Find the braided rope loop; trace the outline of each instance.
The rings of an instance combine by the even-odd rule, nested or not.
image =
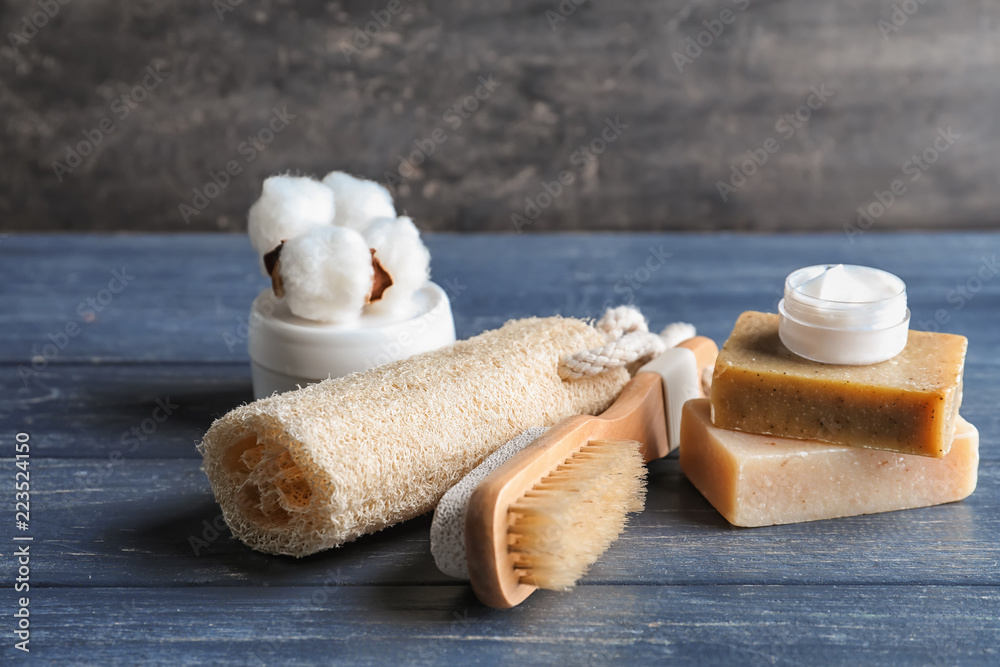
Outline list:
[[[637,308],[630,306],[620,306],[608,310],[595,327],[604,337],[607,342],[604,346],[582,351],[563,358],[560,363],[558,373],[563,380],[573,380],[595,375],[610,369],[622,367],[637,361],[657,355],[685,340],[695,335],[695,327],[686,323],[675,323],[670,325],[659,335],[650,332],[645,318]]]

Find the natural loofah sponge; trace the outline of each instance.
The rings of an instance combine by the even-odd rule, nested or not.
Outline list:
[[[373,272],[372,254],[362,236],[354,230],[330,226],[316,228],[285,243],[281,250],[279,269],[289,308],[297,316],[320,322],[342,323],[357,320],[372,288]]]
[[[303,556],[339,545],[433,509],[445,491],[506,442],[531,426],[551,425],[570,415],[600,413],[613,401],[630,376],[623,367],[578,380],[562,381],[557,372],[561,357],[603,344],[605,337],[581,320],[556,318],[516,320],[453,346],[244,405],[215,422],[200,445],[206,473],[231,531],[251,548],[270,553]]]
[[[404,308],[411,307],[413,295],[424,286],[429,278],[430,255],[420,238],[420,234],[410,217],[402,216],[398,218],[380,218],[373,221],[364,233],[364,238],[375,257],[391,278],[392,284],[381,294],[381,299],[370,305],[370,309],[377,312],[398,312]]]
[[[248,231],[252,244],[257,252],[262,272],[267,275],[262,257],[276,248],[282,241],[292,239],[316,227],[329,225],[333,222],[336,210],[333,192],[318,181],[308,177],[272,176],[264,181],[260,198],[252,205],[248,215]]]
[[[386,217],[395,218],[396,213],[391,194],[386,188],[376,182],[357,178],[345,172],[335,171],[324,177],[323,182],[333,193],[337,203],[336,215],[332,224],[361,231],[365,230],[374,219]]]

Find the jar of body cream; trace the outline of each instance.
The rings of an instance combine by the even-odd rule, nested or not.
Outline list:
[[[907,306],[906,285],[899,277],[885,271],[865,266],[830,264],[802,268],[789,275],[785,284],[784,297],[779,304],[779,337],[787,348],[799,356],[821,363],[844,365],[868,365],[888,360],[899,354],[907,344],[910,316]]]
[[[251,308],[248,344],[251,363],[254,394],[258,399],[334,377],[339,377],[449,345],[457,339],[448,295],[434,282],[428,282],[413,295],[411,310],[390,314],[363,313],[357,320],[343,324],[328,324],[301,318],[291,312],[285,299],[278,299],[271,289],[264,290],[255,300]]]

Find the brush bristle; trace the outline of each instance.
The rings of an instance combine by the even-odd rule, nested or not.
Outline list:
[[[523,583],[553,590],[568,590],[606,550],[624,529],[628,513],[640,511],[644,505],[646,471],[640,451],[641,444],[635,441],[591,441],[554,470],[511,506],[508,514],[510,549]]]

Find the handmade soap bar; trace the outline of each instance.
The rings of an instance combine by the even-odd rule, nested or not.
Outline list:
[[[849,447],[812,441],[750,434],[716,428],[711,424],[708,399],[697,399],[686,402],[681,423],[680,466],[690,481],[729,522],[737,526],[758,527],[922,507],[960,500],[970,495],[976,487],[979,455],[979,432],[961,417],[956,417],[956,433],[948,455],[940,459]]]
[[[830,365],[807,360],[790,352],[779,339],[777,315],[746,311],[739,318],[715,365],[711,397],[713,425],[750,433],[819,440],[846,445],[936,457],[947,455],[954,432],[955,419],[962,399],[962,384],[967,338],[949,334],[910,331],[905,350],[890,360],[866,366]]]

